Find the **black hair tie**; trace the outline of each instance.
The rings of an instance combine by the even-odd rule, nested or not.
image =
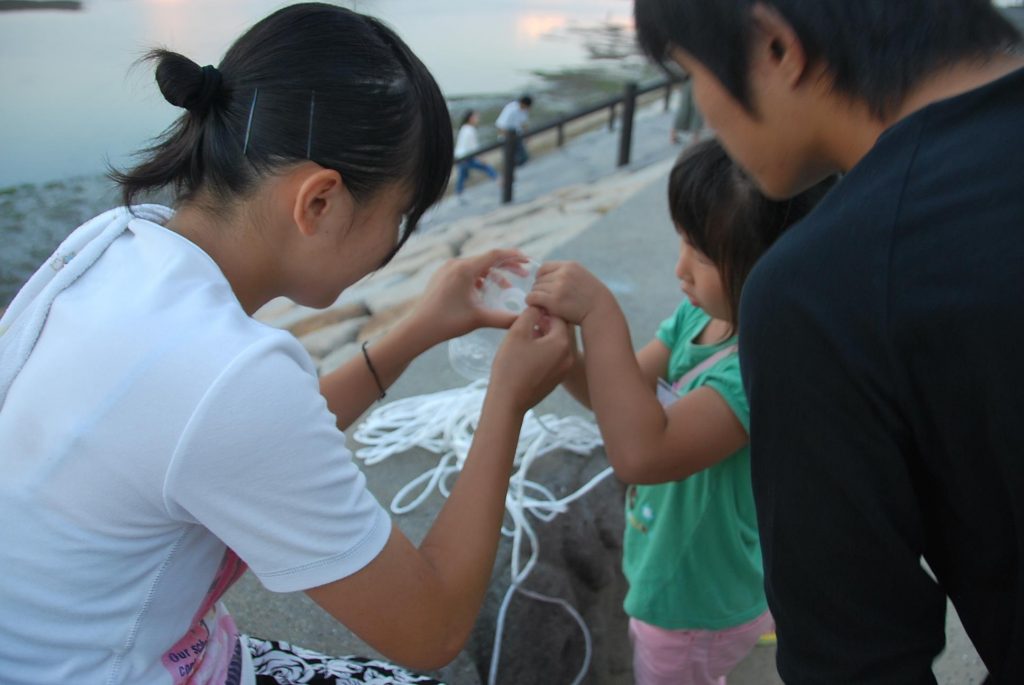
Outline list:
[[[212,65],[207,65],[200,68],[201,80],[200,85],[196,90],[184,103],[185,109],[198,114],[205,114],[219,95],[222,83],[222,76],[218,69]]]

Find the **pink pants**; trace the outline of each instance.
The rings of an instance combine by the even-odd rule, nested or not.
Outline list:
[[[636,685],[725,685],[727,675],[755,646],[760,636],[774,629],[774,621],[767,611],[756,619],[732,628],[717,631],[697,630],[666,630],[631,618],[629,625],[630,638],[633,645],[633,668]]]

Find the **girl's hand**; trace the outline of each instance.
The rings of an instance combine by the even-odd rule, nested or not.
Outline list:
[[[532,290],[527,296],[526,301],[529,305],[539,307],[572,324],[582,324],[585,318],[607,298],[612,298],[610,291],[593,274],[577,263],[573,262],[547,262],[540,267]]]
[[[436,272],[429,282],[425,292],[417,304],[414,315],[432,344],[459,336],[481,327],[508,328],[516,318],[516,314],[506,311],[485,309],[479,305],[479,289],[488,273],[495,268],[498,274],[504,270],[515,272],[519,265],[527,262],[528,258],[517,250],[497,249],[474,257],[451,259]]]
[[[573,365],[575,348],[575,342],[571,328],[561,319],[553,317],[534,307],[528,307],[518,318],[509,330],[498,351],[492,367],[489,392],[500,392],[511,400],[515,409],[523,413],[549,394],[558,384]]]

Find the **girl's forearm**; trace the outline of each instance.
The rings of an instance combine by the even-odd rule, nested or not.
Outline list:
[[[383,336],[336,370],[320,378],[320,389],[332,413],[336,416],[339,429],[346,430],[375,401],[395,382],[414,359],[438,342],[428,334],[421,321],[413,314],[402,320]]]
[[[445,628],[454,642],[464,641],[472,629],[491,577],[505,508],[505,502],[524,411],[513,406],[498,393],[488,393],[466,462],[450,495],[420,547],[420,551],[436,571],[444,589],[443,615],[447,616]]]
[[[574,399],[588,409],[592,409],[590,400],[586,374],[585,362],[582,356],[577,355],[572,367],[563,380],[561,384]]]
[[[656,451],[655,446],[666,431],[667,421],[664,411],[637,361],[627,323],[621,309],[617,305],[604,307],[593,315],[588,316],[581,326],[586,358],[586,379],[591,408],[595,413],[603,437],[608,458],[620,479],[630,483],[636,478],[646,456]]]
[[[472,629],[492,573],[515,448],[524,411],[516,408],[508,399],[489,398],[485,402],[471,449],[459,478],[430,530],[417,549],[399,529],[393,529],[384,550],[364,569],[352,575],[306,592],[321,606],[383,654],[415,669],[434,670],[451,661],[462,649]]]

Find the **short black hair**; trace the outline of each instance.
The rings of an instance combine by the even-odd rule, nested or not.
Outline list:
[[[147,57],[156,63],[156,79],[166,100],[187,110],[151,147],[140,152],[141,162],[127,171],[112,170],[110,176],[120,184],[125,204],[131,206],[143,193],[173,186],[178,202],[194,199],[200,191],[225,204],[252,191],[257,180],[307,159],[339,172],[356,201],[365,201],[389,185],[398,185],[412,194],[399,246],[409,237],[425,211],[442,196],[452,169],[453,143],[449,112],[441,91],[426,67],[392,30],[379,21],[344,8],[322,3],[306,3],[284,7],[254,25],[230,46],[218,68],[202,67],[181,55],[165,50],[153,50]]]
[[[460,126],[468,124],[472,116],[476,113],[476,109],[468,109],[464,114],[461,120]]]
[[[719,269],[729,306],[734,331],[738,324],[739,304],[742,288],[755,263],[787,228],[804,218],[834,184],[837,177],[830,177],[788,200],[777,201],[766,198],[754,182],[728,155],[717,139],[706,139],[685,149],[670,172],[668,188],[669,211],[676,229]]]
[[[966,59],[982,59],[1020,44],[1021,36],[1017,29],[987,0],[636,0],[634,8],[638,39],[645,52],[656,61],[664,61],[673,45],[685,50],[714,74],[735,99],[752,111],[748,82],[749,60],[748,48],[754,27],[750,9],[759,1],[775,9],[794,29],[811,62],[819,61],[828,69],[835,91],[865,101],[876,116],[883,117],[895,110],[918,81],[947,66]]]
[[[527,107],[531,107],[533,103],[533,99],[529,94],[519,97],[519,103]]]

